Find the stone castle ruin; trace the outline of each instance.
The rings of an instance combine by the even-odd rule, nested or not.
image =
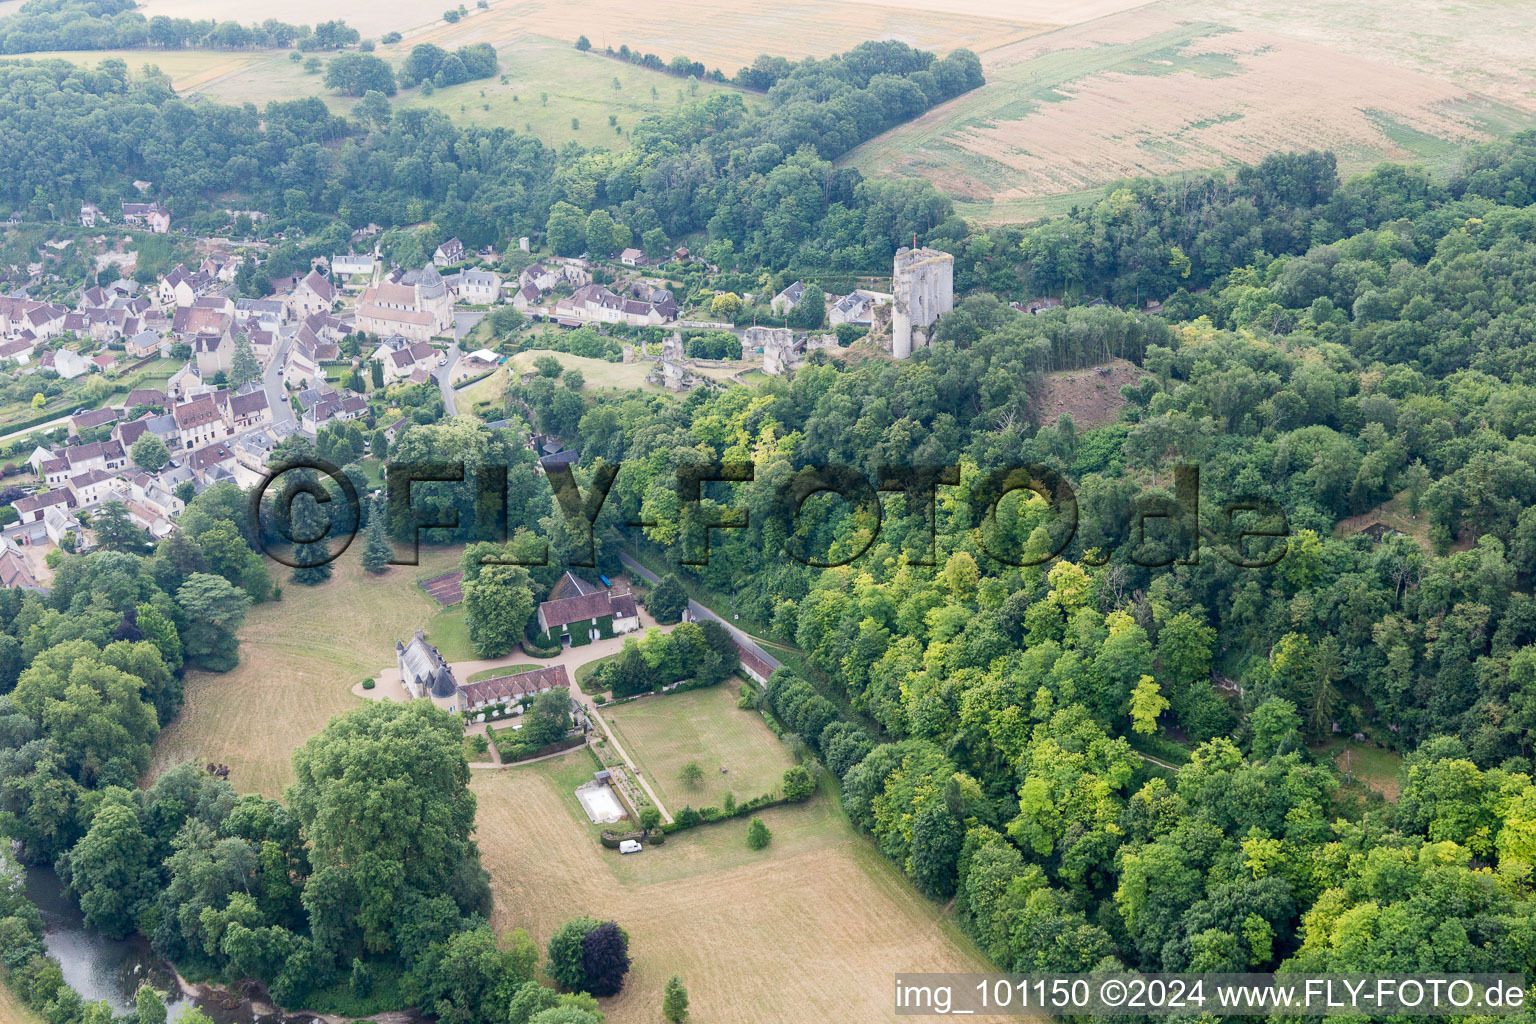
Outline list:
[[[898,359],[909,358],[915,345],[927,346],[931,340],[931,327],[942,315],[953,310],[953,255],[926,247],[903,248],[896,252],[893,271],[892,356]]]
[[[686,391],[701,384],[703,379],[688,370],[684,344],[680,332],[675,332],[663,341],[661,359],[659,365],[649,373],[646,379],[648,383],[657,384],[674,391]]]

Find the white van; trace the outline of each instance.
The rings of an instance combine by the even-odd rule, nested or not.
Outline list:
[[[640,842],[635,840],[626,839],[621,841],[619,845],[619,851],[623,854],[637,853],[642,851],[642,846]]]

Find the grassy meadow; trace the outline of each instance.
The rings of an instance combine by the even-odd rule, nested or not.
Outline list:
[[[431,638],[438,643],[435,603],[415,583],[416,579],[452,570],[457,564],[460,548],[422,548],[420,566],[395,566],[378,578],[361,569],[361,539],[334,563],[333,579],[312,589],[289,582],[287,569],[272,564],[273,578],[282,585],[282,600],[253,606],[240,633],[240,664],[229,673],[187,672],[186,703],[177,719],[164,729],[156,742],[152,775],[183,760],[229,764],[235,789],[276,797],[292,778],[291,753],[335,716],[359,705],[350,688],[395,663],[395,643],[431,623]],[[458,653],[445,645],[444,652],[451,659]]]

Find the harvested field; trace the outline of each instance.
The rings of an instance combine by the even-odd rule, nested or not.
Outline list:
[[[799,1024],[809,1021],[870,1022],[891,1020],[891,976],[898,970],[979,971],[988,969],[968,941],[865,840],[855,835],[830,796],[820,795],[805,805],[767,810],[761,814],[774,836],[767,849],[754,853],[745,846],[745,820],[698,828],[626,857],[604,849],[572,792],[596,767],[589,755],[577,750],[564,757],[500,771],[477,772],[472,784],[479,800],[477,836],[495,896],[494,926],[500,931],[523,926],[542,947],[557,926],[578,913],[615,919],[628,931],[634,965],[621,995],[602,1001],[609,1024],[652,1024],[666,977],[682,975],[691,998],[690,1020]]]
[[[1295,0],[1281,5],[1265,0],[1173,0],[1158,7],[1173,16],[1215,20],[1238,29],[1276,34],[1448,80],[1511,105],[1536,111],[1536,5],[1495,0],[1468,0],[1453,4],[1416,0],[1363,0],[1342,4],[1327,0]]]
[[[274,579],[282,584],[283,600],[253,606],[240,633],[240,664],[229,673],[187,672],[185,707],[156,740],[150,777],[183,760],[225,763],[231,767],[230,782],[239,791],[277,797],[291,778],[291,753],[335,716],[359,704],[350,688],[395,662],[395,644],[431,619],[436,606],[414,582],[420,573],[455,565],[462,548],[421,548],[421,567],[395,566],[379,578],[362,571],[358,543],[335,562],[333,579],[313,589],[288,582],[286,569],[273,565]]]
[[[1136,384],[1145,373],[1127,360],[1116,359],[1105,365],[1106,373],[1100,373],[1098,367],[1047,374],[1044,379],[1044,387],[1036,406],[1038,423],[1054,424],[1061,415],[1068,414],[1079,431],[1115,421],[1126,401],[1119,391],[1122,386]]]
[[[944,53],[959,47],[980,50],[1082,18],[1066,0],[1051,0],[1000,16],[996,7],[981,0],[946,0],[940,12],[911,0],[891,4],[832,0],[731,0],[725,4],[696,0],[674,0],[641,11],[621,0],[499,0],[483,11],[470,4],[468,15],[454,25],[443,21],[434,8],[393,0],[357,7],[321,7],[298,0],[274,0],[262,8],[260,15],[308,25],[328,17],[342,17],[368,37],[399,30],[406,46],[426,40],[446,47],[484,40],[499,45],[530,32],[554,35],[568,43],[585,33],[596,48],[624,45],[668,59],[681,53],[731,74],[765,51],[794,58],[838,52],[865,40],[895,38]],[[146,0],[141,6],[145,14],[185,17],[254,20],[250,6],[237,0]],[[1088,17],[1127,6],[1127,0],[1092,0]]]
[[[1158,7],[1130,12],[989,51],[983,57],[988,84],[858,148],[846,160],[866,173],[925,177],[960,200],[965,213],[992,220],[1014,219],[1043,210],[1054,197],[1086,192],[1123,176],[1168,176],[1256,161],[1275,150],[1327,148],[1335,152],[1345,175],[1385,159],[1449,161],[1455,148],[1536,123],[1532,114],[1429,75],[1271,33],[1235,30],[1219,23],[1178,21]]]
[[[171,51],[147,50],[133,50],[64,51],[29,54],[22,56],[5,56],[5,60],[26,59],[31,60],[60,59],[92,68],[105,59],[123,60],[132,75],[138,75],[145,65],[154,65],[170,77],[173,88],[180,92],[191,91],[210,81],[271,60],[273,55],[270,51],[217,51],[197,50]],[[311,78],[317,88],[319,78]]]
[[[776,0],[772,3],[732,0],[721,4],[706,0],[670,0],[637,17],[635,6],[622,0],[516,0],[492,5],[491,9],[452,25],[440,21],[406,37],[405,45],[427,40],[443,47],[484,40],[498,45],[527,33],[549,34],[569,44],[585,33],[596,50],[624,45],[641,52],[655,52],[665,60],[681,54],[730,75],[765,52],[796,59],[807,56],[826,56],[870,39],[895,39],[943,54],[962,47],[979,51],[1047,30],[1060,22],[1034,20],[1026,13],[987,11],[951,13],[891,5],[821,0]],[[963,9],[979,8],[978,0],[959,0]]]

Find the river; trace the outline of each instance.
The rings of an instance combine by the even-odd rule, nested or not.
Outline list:
[[[36,867],[27,869],[26,892],[41,914],[45,930],[44,940],[50,954],[60,962],[65,980],[89,1003],[104,999],[117,1016],[135,1011],[135,995],[140,985],[146,982],[162,993],[167,1003],[168,1021],[173,1022],[185,1016],[195,1006],[219,1024],[297,1024],[314,1020],[308,1015],[289,1017],[272,1012],[270,1007],[216,995],[195,998],[184,995],[170,966],[154,953],[145,937],[136,934],[125,940],[112,940],[84,926],[82,911],[64,893],[60,881],[50,868]]]

